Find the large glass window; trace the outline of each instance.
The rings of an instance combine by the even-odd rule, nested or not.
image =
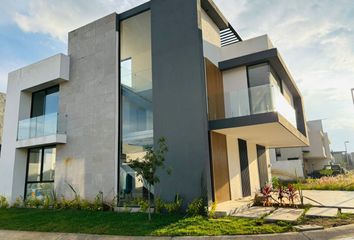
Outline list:
[[[49,88],[36,92],[35,91],[32,95],[32,101],[31,118],[40,116],[47,115],[58,112],[58,96],[59,86],[55,86],[50,88]]]
[[[145,147],[153,144],[152,88],[151,49],[151,39],[150,10],[125,20],[120,23],[120,57],[121,107],[121,130],[122,128],[121,141],[119,194],[121,203],[136,198],[147,197],[148,193],[147,186],[143,179],[139,179],[134,170],[129,166],[129,162],[133,159],[142,158],[145,154]],[[153,196],[153,188],[151,193]]]
[[[28,150],[28,157],[27,174],[25,196],[27,198],[35,198],[42,199],[46,196],[53,197],[55,167],[56,151],[56,147],[44,147],[40,148],[34,148]]]

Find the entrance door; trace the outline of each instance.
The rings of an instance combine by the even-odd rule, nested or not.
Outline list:
[[[269,181],[268,176],[268,169],[266,155],[266,151],[265,147],[258,145],[257,146],[257,157],[259,176],[260,182],[260,186],[261,188],[265,186],[268,182]]]
[[[239,153],[240,161],[241,175],[242,191],[243,197],[246,197],[251,195],[250,177],[249,172],[249,166],[247,148],[247,143],[245,140],[239,139],[238,138]]]
[[[229,168],[228,163],[227,148],[226,137],[225,135],[213,132],[210,132],[211,153],[212,161],[213,179],[213,183],[215,200],[219,203],[226,201],[231,200],[231,196],[229,179]]]

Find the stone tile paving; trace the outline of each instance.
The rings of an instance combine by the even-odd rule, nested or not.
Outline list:
[[[252,207],[240,212],[233,214],[230,215],[236,217],[241,217],[255,219],[263,217],[263,216],[268,214],[275,210],[275,208],[273,207],[259,207],[255,206],[257,207]]]
[[[294,226],[294,230],[295,229],[300,232],[307,231],[317,230],[321,230],[325,228],[323,226],[315,225],[297,225],[299,226]]]
[[[336,217],[338,213],[338,209],[336,208],[328,208],[312,207],[306,212],[305,216],[310,217]]]
[[[350,214],[354,214],[354,209],[341,209],[341,213]]]
[[[283,208],[279,208],[269,215],[264,218],[267,221],[272,222],[279,221],[294,222],[298,220],[304,212],[304,210],[302,209]]]

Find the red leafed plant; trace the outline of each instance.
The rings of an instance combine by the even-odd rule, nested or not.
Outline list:
[[[266,184],[261,190],[262,197],[263,201],[263,206],[269,206],[271,205],[272,193],[273,190],[271,185],[270,184]]]
[[[288,199],[290,204],[292,205],[296,205],[294,203],[295,201],[298,197],[298,190],[291,184],[289,184],[286,191],[287,199]]]

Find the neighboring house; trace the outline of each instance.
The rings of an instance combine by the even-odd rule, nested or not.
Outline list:
[[[326,132],[324,132],[321,120],[316,120],[312,121],[308,121],[307,124],[308,135],[310,143],[309,147],[295,148],[284,148],[276,149],[271,152],[271,161],[272,175],[280,178],[286,180],[293,180],[299,177],[303,178],[310,174],[314,171],[321,170],[324,166],[333,162],[333,157],[330,150],[330,141]]]
[[[334,162],[337,164],[339,164],[343,167],[350,169],[352,169],[353,164],[354,154],[352,153],[348,153],[344,151],[333,151],[332,154],[334,158]]]
[[[2,141],[3,133],[3,126],[4,116],[5,108],[6,98],[6,94],[4,93],[0,93],[0,154],[1,152]]]
[[[101,191],[106,201],[118,196],[119,204],[134,197],[147,197],[149,192],[129,164],[130,160],[142,157],[145,153],[144,146],[155,145],[160,137],[166,137],[169,150],[166,157],[166,165],[172,169],[172,175],[159,171],[160,183],[152,188],[151,195],[171,202],[178,193],[187,203],[205,194],[209,200],[219,202],[250,196],[270,179],[269,148],[308,145],[302,97],[277,49],[273,46],[266,35],[243,41],[211,0],[153,0],[121,14],[114,13],[69,33],[68,44],[68,55],[59,54],[10,73],[8,82],[3,151],[0,162],[0,194],[4,194],[13,202],[18,196],[41,197],[54,191],[58,196],[73,197],[69,183],[82,198],[92,199]]]

